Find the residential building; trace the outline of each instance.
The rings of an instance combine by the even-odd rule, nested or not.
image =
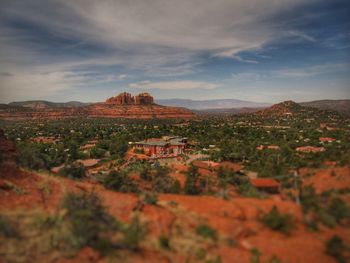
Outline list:
[[[141,141],[133,143],[135,149],[143,151],[143,153],[149,156],[154,158],[169,157],[175,157],[179,155],[184,153],[185,147],[187,142],[187,138],[180,137],[176,136],[164,136],[161,138],[154,138]]]

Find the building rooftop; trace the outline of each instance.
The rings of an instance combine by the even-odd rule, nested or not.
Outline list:
[[[269,178],[257,178],[253,179],[250,179],[250,183],[255,187],[259,188],[270,187],[279,187],[280,184],[275,179]]]
[[[186,144],[182,141],[188,138],[176,137],[164,136],[161,138],[153,138],[141,141],[136,142],[133,144],[140,144],[154,146],[164,146],[168,144],[175,145],[184,145]]]

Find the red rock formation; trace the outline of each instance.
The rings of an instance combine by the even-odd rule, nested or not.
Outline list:
[[[121,92],[118,96],[112,97],[106,100],[107,105],[108,104],[125,105],[138,105],[153,104],[153,97],[148,93],[141,93],[135,96],[135,97],[130,94],[131,93],[124,92],[122,94]]]
[[[135,103],[136,105],[147,104],[153,104],[154,102],[153,97],[148,93],[140,93],[139,95],[135,96]]]
[[[194,114],[190,111],[184,108],[170,107],[158,105],[153,102],[153,97],[148,93],[142,93],[134,97],[129,93],[124,92],[114,97],[107,99],[106,102],[91,104],[87,106],[77,107],[60,107],[50,108],[32,109],[21,107],[9,107],[0,108],[0,119],[12,120],[43,119],[56,119],[80,117],[95,117],[114,118],[143,119],[158,118],[162,119],[173,118],[188,119],[194,117]]]
[[[121,92],[118,96],[112,97],[106,100],[106,103],[111,104],[123,105],[127,105],[134,104],[134,98],[130,93],[124,92],[122,94]]]

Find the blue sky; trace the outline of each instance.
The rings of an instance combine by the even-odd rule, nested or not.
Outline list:
[[[186,0],[173,1],[163,0],[136,1],[110,0],[33,0],[29,1],[3,0],[0,5],[0,102],[40,99],[55,101],[102,101],[125,90],[134,94],[146,91],[158,98],[219,99],[231,98],[263,102],[277,102],[285,100],[306,101],[320,99],[350,99],[350,3],[346,0]]]

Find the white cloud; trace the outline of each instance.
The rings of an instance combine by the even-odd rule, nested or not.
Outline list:
[[[212,83],[200,81],[171,81],[159,82],[143,81],[141,82],[128,84],[130,88],[147,89],[157,89],[168,90],[189,89],[215,89],[219,87],[221,85]]]
[[[217,0],[213,1],[193,0],[152,0],[148,1],[140,0],[131,1],[115,0],[59,0],[55,1],[39,0],[25,1],[13,0],[0,3],[8,16],[34,27],[36,25],[53,38],[76,40],[75,44],[70,42],[54,50],[49,44],[24,34],[17,28],[5,27],[3,23],[0,28],[0,71],[11,73],[12,77],[0,75],[2,100],[40,96],[40,97],[83,85],[92,85],[100,83],[112,83],[125,80],[124,74],[102,74],[92,79],[80,72],[92,67],[121,66],[127,70],[121,72],[137,71],[147,77],[163,77],[187,75],[196,72],[197,66],[202,63],[202,54],[209,54],[213,56],[228,57],[244,63],[257,63],[257,61],[245,58],[240,52],[262,49],[264,45],[276,39],[286,37],[285,28],[272,25],[270,18],[277,14],[288,11],[305,4],[305,0]],[[218,84],[196,81],[179,81],[175,82],[159,82],[143,84],[145,88],[168,89],[215,89]],[[79,51],[85,44],[107,50],[106,52],[69,56],[60,56],[63,49],[65,54],[72,54],[74,50]],[[287,36],[312,41],[311,37],[299,31],[290,31]]]
[[[3,101],[24,100],[29,98],[34,99],[52,95],[65,90],[70,90],[78,85],[85,80],[85,77],[77,74],[73,72],[61,72],[39,73],[35,73],[18,72],[14,73],[9,73],[9,75],[3,77],[1,83],[2,87],[6,87],[1,89],[1,100]]]
[[[178,53],[209,51],[219,56],[233,57],[242,51],[259,49],[266,43],[279,37],[285,36],[285,28],[272,26],[268,19],[271,15],[290,10],[306,2],[302,0],[286,0],[282,1],[272,0],[255,0],[245,1],[219,0],[213,1],[191,0],[165,1],[156,0],[150,1],[133,1],[131,5],[129,1],[61,0],[55,1],[55,5],[51,1],[37,0],[24,4],[20,1],[9,4],[8,10],[15,16],[47,28],[53,33],[68,38],[77,38],[81,39],[77,44],[66,47],[71,48],[82,43],[93,43],[102,44],[117,51],[132,51],[136,56],[140,53],[153,55],[156,49],[159,55],[166,56],[168,50],[163,48],[172,48]],[[310,40],[310,36],[298,31],[290,31],[288,35]],[[42,12],[38,12],[39,7]]]
[[[289,77],[300,78],[309,77],[326,74],[330,73],[348,71],[350,67],[350,64],[323,64],[325,65],[307,66],[309,67],[295,68],[285,69],[273,71],[271,73],[272,76],[277,77]]]

